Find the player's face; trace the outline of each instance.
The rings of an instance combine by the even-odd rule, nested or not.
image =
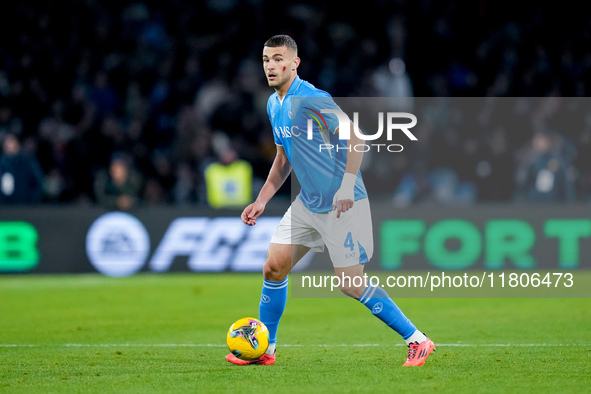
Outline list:
[[[263,52],[263,67],[269,86],[274,88],[279,89],[290,80],[299,63],[299,58],[296,57],[294,52],[285,46],[279,47],[266,47],[265,45]]]

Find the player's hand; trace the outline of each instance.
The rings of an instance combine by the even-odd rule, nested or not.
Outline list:
[[[252,203],[245,208],[241,215],[241,218],[244,223],[251,226],[256,224],[256,220],[263,212],[265,208],[265,204],[256,201]]]
[[[336,208],[337,214],[337,218],[340,218],[341,213],[347,212],[349,209],[353,207],[353,200],[351,199],[340,199],[336,204],[336,206],[333,202],[333,212]]]
[[[345,173],[340,187],[335,194],[333,198],[333,211],[336,210],[337,212],[337,218],[340,218],[341,213],[346,212],[353,207],[354,201],[354,189],[357,176],[355,174]]]

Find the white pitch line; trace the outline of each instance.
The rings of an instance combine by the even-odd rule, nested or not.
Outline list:
[[[67,343],[65,344],[0,344],[0,348],[26,348],[49,347],[226,347],[226,344],[131,344],[127,343],[117,344],[87,344]],[[436,343],[436,347],[529,347],[563,347],[580,346],[584,347],[591,346],[591,344],[555,344],[549,343],[495,344],[478,344],[456,343]],[[303,344],[279,344],[279,347],[366,347],[407,346],[401,342],[394,344],[311,344],[307,345]]]

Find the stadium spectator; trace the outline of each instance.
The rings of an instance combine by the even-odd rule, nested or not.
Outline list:
[[[43,175],[37,159],[35,157],[22,152],[20,143],[17,137],[13,134],[9,134],[4,137],[3,144],[3,153],[0,157],[0,202],[6,204],[40,203],[42,200],[42,191]]]
[[[480,159],[476,165],[475,171],[478,177],[477,183],[478,195],[478,200],[485,202],[509,202],[513,197],[513,193],[515,189],[515,184],[513,173],[515,165],[514,158],[509,146],[509,142],[507,138],[505,129],[501,127],[497,127],[487,136],[482,148]]]
[[[131,167],[130,159],[122,154],[115,154],[111,160],[108,169],[102,171],[97,175],[95,185],[95,193],[99,204],[108,208],[124,211],[128,211],[138,204],[138,199],[141,193],[142,181],[141,177]]]
[[[576,186],[578,191],[578,195],[581,196],[582,200],[587,202],[591,202],[591,129],[589,128],[591,125],[587,125],[587,128],[581,132],[576,141],[577,148],[579,152],[574,162],[574,168],[576,168]],[[586,123],[591,123],[591,117],[587,117]]]
[[[221,142],[217,149],[218,155],[218,160],[210,164],[205,168],[204,175],[206,184],[207,198],[209,206],[213,208],[236,207],[243,207],[252,201],[252,167],[248,162],[240,159],[235,149],[226,142]]]
[[[0,15],[0,30],[4,37],[15,37],[0,49],[0,138],[9,133],[17,135],[26,151],[36,156],[45,176],[44,201],[77,202],[96,200],[93,175],[107,166],[112,153],[122,150],[132,157],[140,174],[147,179],[147,188],[139,198],[165,205],[179,200],[205,204],[202,173],[212,153],[210,130],[223,129],[230,135],[239,155],[252,164],[254,179],[264,178],[273,159],[266,121],[263,117],[267,91],[258,72],[259,60],[253,49],[269,36],[285,31],[301,42],[307,59],[302,70],[313,84],[338,96],[417,96],[408,101],[410,107],[422,96],[589,97],[591,66],[587,52],[591,28],[584,13],[562,13],[546,3],[533,4],[529,13],[517,13],[507,20],[504,2],[478,2],[471,6],[458,6],[458,2],[386,2],[371,0],[362,10],[351,2],[327,13],[327,2],[297,2],[278,8],[282,23],[260,23],[268,17],[264,1],[246,5],[236,2],[137,2],[133,4],[50,0],[38,5],[4,1]],[[501,117],[508,123],[524,122],[518,127],[505,127],[505,137],[495,136],[498,125],[490,120],[471,129],[476,145],[464,143],[466,123],[449,124],[439,116],[427,144],[451,148],[440,156],[408,151],[404,168],[397,167],[396,186],[384,192],[391,193],[404,181],[410,163],[419,160],[427,162],[426,176],[437,179],[440,166],[452,171],[445,179],[476,187],[477,201],[509,201],[522,192],[512,181],[502,184],[502,179],[516,179],[518,150],[534,131],[529,118],[533,104],[524,100],[525,110]],[[555,128],[562,138],[567,177],[576,181],[572,199],[591,200],[591,168],[586,161],[587,133],[582,127],[566,130]],[[194,192],[182,192],[174,199],[171,184],[183,184],[186,191],[194,181]],[[432,193],[427,186],[412,201],[431,200]],[[585,111],[580,109],[569,118],[580,125],[585,122]],[[551,112],[540,119],[547,126],[553,121]],[[169,162],[151,163],[159,154]],[[558,166],[556,181],[562,178],[562,165]],[[372,19],[371,25],[361,24],[365,17]],[[557,102],[559,112],[569,104]],[[367,170],[382,172],[384,166]]]
[[[178,165],[176,169],[176,180],[172,191],[174,203],[180,205],[195,203],[197,198],[196,180],[189,163],[183,162]]]
[[[557,148],[557,143],[553,141],[552,136],[544,132],[538,132],[533,137],[531,143],[531,150],[520,165],[517,175],[518,190],[523,198],[529,201],[538,202],[570,202],[574,200],[574,184],[567,159],[564,156]],[[560,138],[555,135],[555,141]]]

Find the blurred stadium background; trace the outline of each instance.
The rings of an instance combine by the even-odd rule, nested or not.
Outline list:
[[[588,392],[590,310],[588,303],[591,261],[591,99],[591,19],[582,2],[519,2],[503,0],[368,0],[361,2],[234,0],[168,1],[29,0],[0,2],[0,274],[0,311],[0,392],[220,392],[224,391],[263,392],[280,387],[280,392],[424,391],[471,392]],[[265,104],[272,91],[266,84],[260,61],[263,42],[274,34],[289,34],[299,43],[300,76],[337,97],[405,97],[409,110],[418,111],[417,141],[401,154],[365,156],[363,174],[370,188],[376,248],[367,270],[526,270],[574,272],[574,292],[549,286],[540,298],[485,299],[479,288],[463,294],[463,298],[406,298],[410,293],[394,288],[391,293],[403,310],[437,342],[438,350],[423,369],[400,369],[406,353],[387,328],[350,300],[298,298],[293,292],[296,275],[291,275],[292,296],[281,324],[281,348],[276,369],[235,368],[224,360],[224,334],[233,320],[256,313],[261,269],[270,237],[292,196],[288,181],[254,228],[243,225],[238,214],[262,186],[276,152]],[[330,269],[326,255],[317,255],[297,267]],[[106,277],[171,271],[184,272],[113,279]]]
[[[15,173],[14,192],[5,178],[0,200],[4,204],[97,204],[126,210],[135,205],[207,205],[205,169],[211,162],[244,159],[252,166],[254,193],[264,180],[274,155],[274,144],[264,105],[271,91],[266,85],[260,62],[261,44],[273,34],[286,33],[295,37],[303,61],[298,74],[335,96],[409,96],[422,97],[473,96],[488,97],[519,96],[564,97],[589,95],[591,63],[589,48],[591,24],[574,2],[532,4],[515,11],[508,1],[439,2],[431,1],[369,1],[361,7],[354,3],[335,6],[327,2],[291,2],[286,6],[264,1],[184,1],[106,2],[90,1],[4,2],[0,7],[0,138],[4,149],[0,171]],[[568,99],[560,98],[553,104],[532,112],[536,117],[503,129],[498,123],[476,118],[470,126],[451,128],[439,124],[440,130],[422,138],[425,146],[446,146],[451,154],[432,156],[427,150],[391,163],[393,175],[401,180],[419,167],[428,176],[443,168],[461,181],[475,185],[468,202],[495,201],[511,202],[519,198],[553,201],[588,201],[591,197],[591,121],[585,108],[578,108],[570,128],[557,129],[552,114],[556,107],[568,105]],[[537,194],[519,171],[530,164],[529,150],[549,149],[564,177],[563,190]],[[413,201],[437,201],[436,193],[426,184],[413,197]],[[534,143],[536,132],[545,132],[551,137],[546,148]],[[113,182],[109,167],[124,168],[121,183]],[[503,180],[492,192],[486,185],[491,174]],[[130,195],[131,199],[114,199],[118,193]],[[18,150],[21,160],[9,159]]]
[[[299,44],[300,76],[337,97],[407,97],[408,109],[419,114],[418,141],[400,154],[366,155],[362,169],[379,219],[422,219],[427,225],[449,218],[465,218],[484,232],[489,220],[499,216],[525,219],[525,247],[535,242],[532,260],[543,260],[547,266],[575,267],[589,255],[591,245],[572,243],[589,236],[591,221],[561,223],[571,231],[548,230],[544,218],[582,218],[591,200],[591,104],[588,100],[591,66],[591,23],[573,2],[564,2],[559,9],[548,3],[535,3],[516,11],[509,1],[370,1],[364,5],[303,1],[280,5],[265,1],[180,1],[109,2],[71,1],[0,3],[0,196],[4,262],[0,271],[64,272],[95,271],[88,263],[90,238],[85,239],[94,221],[109,211],[125,211],[138,217],[152,244],[146,246],[153,255],[167,233],[170,240],[192,237],[202,243],[175,245],[180,257],[207,250],[188,265],[206,270],[258,270],[271,232],[292,198],[288,181],[266,210],[272,220],[252,233],[239,226],[239,210],[258,195],[276,152],[265,104],[272,91],[266,84],[260,61],[263,41],[275,34],[291,34]],[[118,255],[119,265],[134,253],[134,233],[103,230],[98,246],[104,255]],[[228,254],[246,253],[244,239],[256,239],[257,262],[237,268],[230,263],[212,265],[212,261]],[[458,258],[454,231],[447,233],[451,259]],[[380,249],[380,222],[375,221],[376,250]],[[207,224],[181,220],[187,217],[211,218]],[[233,252],[219,252],[229,243]],[[503,210],[489,212],[491,204]]]
[[[411,109],[422,106],[419,142],[401,154],[382,158],[368,155],[364,162],[364,175],[373,186],[371,197],[389,217],[430,217],[430,223],[446,217],[426,214],[425,207],[441,214],[440,206],[467,207],[463,218],[478,217],[475,225],[483,228],[490,217],[489,204],[508,208],[500,216],[538,216],[538,211],[521,210],[525,203],[552,204],[545,217],[560,217],[564,205],[574,206],[566,216],[573,219],[583,216],[591,199],[591,104],[584,97],[589,95],[591,23],[575,2],[530,4],[516,11],[509,1],[367,1],[362,8],[356,4],[303,1],[284,4],[256,0],[110,2],[105,1],[3,2],[0,6],[0,200],[5,241],[4,260],[18,260],[19,238],[38,238],[43,258],[64,264],[67,247],[51,258],[55,245],[77,239],[69,260],[88,265],[83,238],[96,218],[109,211],[128,211],[148,226],[152,252],[176,217],[237,217],[240,210],[227,205],[244,206],[256,196],[274,159],[275,147],[265,108],[271,89],[266,85],[260,59],[263,42],[274,34],[291,34],[299,44],[300,76],[337,97],[407,97]],[[291,197],[288,181],[266,212],[272,217],[281,216]],[[104,250],[124,247],[124,237],[103,244]],[[32,223],[36,231],[16,229],[8,221]],[[542,220],[537,222],[534,232],[560,238],[560,234],[549,235]],[[571,265],[578,265],[579,250],[565,252]],[[589,237],[586,221],[576,237]],[[266,240],[272,224],[256,238]],[[226,241],[217,241],[208,246],[213,250]],[[448,217],[463,214],[450,210]],[[590,252],[586,243],[580,253]],[[3,271],[15,270],[5,263]]]

